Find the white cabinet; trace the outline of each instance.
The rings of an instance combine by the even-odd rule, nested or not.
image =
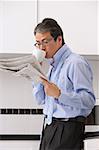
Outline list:
[[[28,1],[29,0],[22,1],[24,0],[12,1],[7,1],[4,0],[0,1],[0,53],[30,53],[32,52],[32,48],[34,43],[33,34],[33,30],[37,22],[37,4],[36,0]]]
[[[30,0],[32,1],[24,0],[19,0],[7,1],[3,0],[1,1],[0,2],[0,53],[31,53],[33,48],[34,40],[35,42],[33,32],[34,28],[39,21],[46,17],[50,17],[56,19],[59,23],[64,31],[64,35],[65,41],[73,50],[74,51],[81,54],[99,54],[99,41],[98,43],[99,35],[99,28],[98,30],[99,22],[99,1],[70,1],[64,0],[66,1],[56,0],[51,1],[39,0]]]
[[[97,2],[95,1],[70,1],[64,0],[66,1],[57,0],[51,1],[39,0],[38,3],[38,21],[40,21],[44,18],[46,17],[50,17],[55,19],[58,21],[62,28],[64,32],[64,35],[65,41],[73,50],[74,51],[81,54],[96,54],[98,53],[97,44],[98,40],[97,39]]]
[[[98,71],[98,100],[99,98],[99,60],[98,63],[98,69],[97,67]]]
[[[39,150],[39,141],[0,141],[0,150]]]
[[[90,134],[94,135],[94,137],[90,137],[84,140],[84,150],[99,150],[99,136],[96,136],[95,138],[95,133],[97,133],[99,132],[99,125],[86,125],[85,128],[85,132],[92,133]],[[99,134],[97,134],[97,135],[98,135]]]
[[[4,115],[0,115],[0,135],[4,135],[8,134],[8,135],[12,134],[16,135],[20,134],[18,135],[32,135],[30,134],[35,135],[41,135],[42,128],[43,124],[43,115],[6,115],[2,114]]]
[[[98,22],[97,20],[98,24],[97,22],[98,28],[97,26],[98,30],[97,28],[98,32],[97,40],[98,44],[98,56],[99,54],[99,1],[97,1],[97,13],[98,11],[97,16],[97,18]]]
[[[96,138],[92,139],[88,139],[84,141],[84,150],[99,150],[99,138]]]

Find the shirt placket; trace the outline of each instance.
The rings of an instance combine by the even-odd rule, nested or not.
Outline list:
[[[53,113],[54,107],[54,98],[50,96],[47,96],[47,115],[46,122],[48,125],[51,124],[52,120]],[[53,66],[50,66],[48,74],[49,82],[51,79],[51,75],[53,70]]]

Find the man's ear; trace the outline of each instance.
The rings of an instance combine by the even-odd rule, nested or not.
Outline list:
[[[62,43],[62,36],[58,36],[58,38],[57,39],[60,44]]]

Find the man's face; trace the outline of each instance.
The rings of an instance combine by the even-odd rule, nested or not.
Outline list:
[[[35,46],[36,46],[40,49],[45,51],[46,52],[46,56],[44,57],[48,58],[52,58],[57,51],[62,45],[62,37],[60,36],[59,35],[57,39],[56,42],[52,36],[51,36],[50,32],[45,32],[47,33],[36,33],[35,38],[36,42]]]

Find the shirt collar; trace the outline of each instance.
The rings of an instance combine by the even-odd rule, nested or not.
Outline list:
[[[52,58],[47,58],[47,60],[50,66],[51,65],[52,65],[54,61],[54,59]]]
[[[63,61],[72,53],[68,46],[65,44],[55,53],[55,54],[53,58],[51,58],[48,60],[50,64],[51,65],[56,69],[57,66],[60,61],[63,60]]]

